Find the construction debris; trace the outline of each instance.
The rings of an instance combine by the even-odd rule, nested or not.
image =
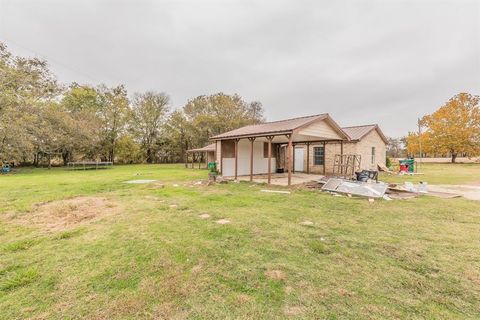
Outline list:
[[[156,180],[128,180],[130,181],[126,181],[123,183],[132,184],[146,184],[158,181]]]
[[[354,181],[337,178],[330,178],[327,182],[321,189],[324,190],[333,192],[353,195],[371,198],[382,198],[385,193],[387,189],[387,184],[381,182],[375,183]]]
[[[260,190],[261,192],[272,193],[288,194],[292,194],[291,193],[290,191],[274,190],[271,190],[264,189]]]

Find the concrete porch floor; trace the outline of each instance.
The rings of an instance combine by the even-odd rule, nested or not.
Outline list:
[[[298,173],[292,173],[291,181],[291,185],[297,185],[313,181],[317,181],[323,177],[323,175],[314,174]],[[272,172],[271,179],[271,184],[274,185],[284,186],[288,186],[288,174],[286,173],[279,174],[277,173],[273,174]],[[260,183],[267,183],[268,179],[268,175],[253,175],[253,182]],[[248,176],[239,176],[237,180],[244,181],[249,181],[251,176],[247,175]]]

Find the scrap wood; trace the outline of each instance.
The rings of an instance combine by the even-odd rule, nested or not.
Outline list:
[[[427,194],[432,196],[441,198],[446,199],[457,198],[463,196],[460,194],[453,193],[434,191],[429,191]]]
[[[288,191],[276,190],[271,190],[263,189],[259,191],[262,191],[260,192],[273,193],[289,194],[292,192]]]
[[[378,170],[384,172],[388,173],[389,174],[397,174],[397,173],[391,170],[386,166],[383,164],[377,164]]]

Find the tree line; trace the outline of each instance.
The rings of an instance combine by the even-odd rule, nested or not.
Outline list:
[[[198,96],[190,100],[181,108],[173,108],[169,97],[165,92],[150,91],[129,95],[124,85],[111,87],[101,84],[96,86],[73,83],[67,86],[59,83],[48,67],[47,61],[40,59],[15,56],[0,42],[0,162],[11,162],[37,165],[42,162],[58,159],[65,164],[72,161],[87,160],[97,160],[124,163],[132,163],[179,162],[184,160],[186,150],[206,145],[210,136],[246,125],[264,122],[263,108],[260,102],[247,102],[236,94],[230,95],[222,93]]]

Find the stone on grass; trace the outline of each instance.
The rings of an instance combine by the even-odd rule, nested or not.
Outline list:
[[[173,204],[168,207],[172,208],[176,208],[179,206],[175,204]]]
[[[210,218],[210,215],[205,213],[206,214],[202,214],[198,216],[202,219],[206,219]]]
[[[123,183],[132,184],[146,184],[158,181],[156,180],[128,180],[130,181],[126,181]]]
[[[216,223],[223,225],[225,224],[229,224],[230,222],[229,220],[225,219],[219,219],[221,220],[217,220]]]
[[[302,222],[299,224],[306,226],[312,226],[315,224],[311,221],[306,220]]]

